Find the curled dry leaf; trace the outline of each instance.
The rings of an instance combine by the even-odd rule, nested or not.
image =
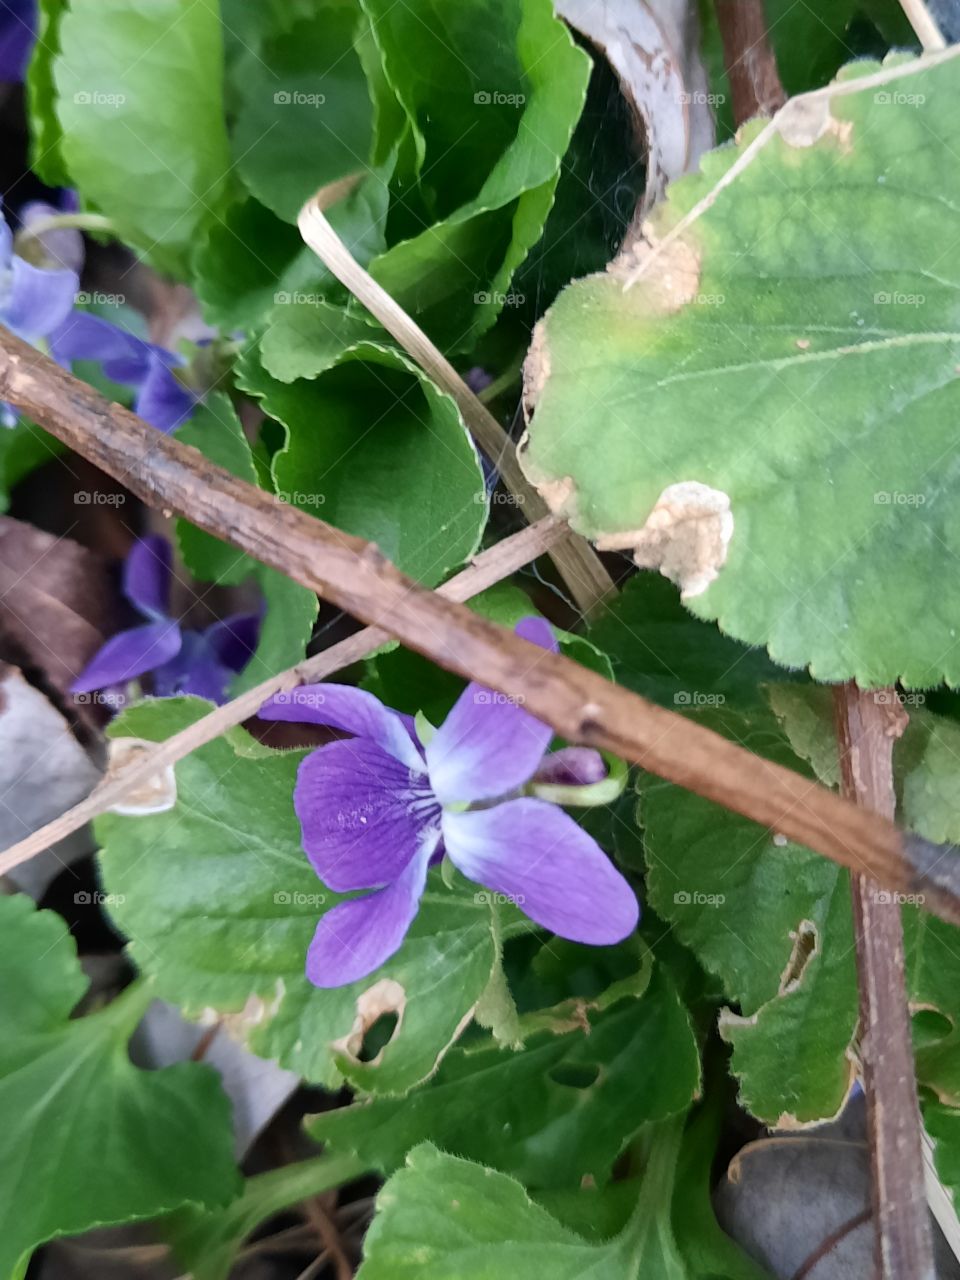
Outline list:
[[[648,176],[643,208],[647,208],[661,196],[668,182],[696,167],[700,155],[714,145],[714,121],[710,106],[707,76],[699,54],[696,7],[683,0],[557,0],[557,12],[604,54],[618,76],[626,99],[631,105],[648,154]]]
[[[0,796],[0,847],[8,847],[71,807],[93,788],[100,772],[70,730],[63,717],[40,691],[29,684],[18,670],[0,663],[0,775],[4,779]],[[12,882],[21,890],[38,898],[66,863],[90,851],[90,841],[82,831],[9,874]]]
[[[119,623],[115,586],[106,561],[67,537],[58,538],[8,516],[0,516],[0,657],[36,674],[81,713],[87,704],[73,702],[70,684]]]

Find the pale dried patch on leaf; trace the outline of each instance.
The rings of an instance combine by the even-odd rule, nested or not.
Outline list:
[[[548,380],[551,370],[551,361],[547,341],[545,321],[542,319],[535,325],[530,346],[523,365],[523,388],[522,403],[525,420],[528,424]],[[518,447],[522,450],[526,442],[526,434]]]
[[[642,528],[604,536],[596,541],[600,550],[632,550],[636,564],[641,568],[656,570],[680,586],[683,599],[690,599],[702,594],[716,578],[725,561],[734,529],[734,520],[728,494],[696,481],[685,481],[668,486],[661,494]]]
[[[273,998],[268,1001],[256,994],[251,995],[240,1010],[227,1013],[209,1006],[203,1009],[197,1021],[203,1026],[211,1026],[220,1025],[232,1039],[245,1045],[251,1033],[259,1026],[269,1022],[277,1015],[285,994],[285,983],[281,977],[276,980]]]
[[[834,138],[845,155],[852,151],[852,121],[838,121],[831,113],[829,97],[799,97],[787,102],[775,118],[775,124],[780,135],[789,146],[796,148],[809,148],[826,136]]]
[[[815,924],[808,920],[802,920],[795,931],[791,931],[790,937],[793,942],[792,952],[779,982],[778,995],[785,996],[798,989],[808,965],[819,952],[819,933]]]
[[[641,235],[630,243],[608,266],[608,273],[621,283],[625,292],[642,281],[643,286],[640,297],[645,308],[653,315],[673,314],[695,300],[700,290],[701,256],[691,243],[677,235],[660,238],[649,221],[641,227]]]
[[[165,812],[175,807],[177,800],[177,786],[173,764],[165,767],[126,792],[121,802],[107,810],[124,816],[143,816]],[[112,781],[127,767],[139,764],[145,756],[156,748],[156,743],[131,737],[111,739],[109,743],[108,768],[102,786]]]
[[[398,1019],[391,1040],[399,1034],[402,1025],[406,1002],[406,990],[400,983],[392,979],[382,978],[361,994],[356,1001],[356,1016],[351,1030],[345,1037],[333,1042],[332,1047],[335,1052],[341,1052],[355,1063],[360,1064],[359,1055],[362,1049],[365,1036],[382,1016],[395,1014]],[[372,1066],[379,1065],[388,1046],[384,1046],[376,1057],[363,1065]]]

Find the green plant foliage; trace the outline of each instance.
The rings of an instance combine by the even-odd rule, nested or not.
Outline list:
[[[144,986],[134,987],[100,1012],[70,1019],[88,987],[64,922],[52,912],[36,912],[31,901],[22,897],[0,897],[0,1110],[5,1156],[0,1182],[0,1275],[22,1280],[33,1247],[55,1236],[76,1234],[96,1226],[147,1218],[190,1202],[210,1207],[225,1206],[241,1187],[233,1159],[229,1105],[211,1068],[190,1063],[149,1072],[136,1069],[127,1056],[127,1042],[152,995]],[[91,1160],[91,1153],[108,1151],[109,1160]]]
[[[435,585],[476,552],[488,513],[480,463],[454,401],[428,380],[407,357],[390,347],[366,340],[337,353],[324,377],[281,384],[251,360],[245,365],[245,386],[261,397],[264,410],[286,428],[287,444],[273,459],[273,472],[280,500],[302,508],[349,533],[371,540],[401,569],[428,585]]]
[[[705,156],[702,174],[677,182],[651,219],[646,241],[613,272],[571,285],[549,312],[532,356],[528,379],[538,398],[524,464],[528,473],[585,534],[638,549],[639,559],[681,582],[686,607],[747,644],[766,645],[776,661],[830,681],[854,676],[865,686],[902,678],[913,686],[960,679],[953,596],[943,590],[956,538],[951,472],[942,466],[959,400],[960,341],[953,325],[954,287],[937,269],[939,239],[956,172],[948,157],[959,147],[956,66],[951,61],[923,70],[909,64],[882,90],[870,81],[870,65],[859,64],[810,119],[792,116],[758,140],[759,125],[745,131],[739,145]],[[902,212],[916,191],[936,188],[938,199],[917,202],[907,225]],[[888,609],[888,591],[895,590],[901,607]],[[697,526],[696,540],[676,533]]]
[[[321,885],[303,853],[291,800],[296,771],[303,752],[259,752],[247,734],[239,729],[195,752],[177,766],[178,804],[166,813],[134,817],[106,815],[96,823],[105,882],[115,899],[111,914],[130,941],[130,957],[155,980],[158,991],[194,1016],[210,1008],[230,1017],[231,1029],[255,1051],[318,1083],[336,1085],[343,1076],[369,1092],[402,1093],[434,1071],[488,985],[498,958],[490,906],[473,886],[452,893],[438,878],[430,885],[404,946],[380,972],[351,986],[330,990],[312,988],[304,974],[305,956],[319,917],[341,899]],[[113,726],[112,733],[160,741],[192,722],[210,708],[198,699],[167,699],[130,708]],[[353,1039],[365,992],[388,979],[387,995],[402,1001],[402,1016],[388,1044],[371,1061],[362,1061],[363,1033]],[[163,860],[144,855],[163,847]]]
[[[641,972],[641,989],[613,998],[613,1008],[603,1009],[604,995],[557,1012],[552,1030],[536,1030],[520,1051],[508,1048],[457,1048],[447,1056],[431,1082],[406,1100],[386,1098],[323,1114],[312,1122],[311,1135],[338,1150],[348,1150],[369,1166],[392,1172],[416,1144],[427,1139],[448,1152],[477,1160],[485,1158],[531,1187],[577,1187],[587,1180],[604,1186],[619,1152],[643,1125],[686,1111],[699,1087],[699,1059],[688,1018],[667,976],[658,969],[650,980],[649,966]],[[664,1056],[673,1063],[669,1075],[661,1070]],[[656,1056],[643,1051],[650,1043],[660,1046]]]
[[[61,149],[69,174],[85,200],[101,209],[113,222],[119,235],[167,273],[186,276],[194,239],[221,211],[226,193],[229,162],[222,98],[222,43],[217,0],[73,0],[59,25],[60,53],[54,65],[58,115],[63,134]]]

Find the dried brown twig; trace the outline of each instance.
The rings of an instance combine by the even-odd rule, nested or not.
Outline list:
[[[272,677],[215,710],[177,734],[136,757],[135,761],[110,774],[89,796],[55,820],[0,854],[0,876],[102,814],[163,770],[253,716],[268,698],[303,683],[319,681],[371,654],[390,638],[386,632],[372,627],[363,630],[282,673]],[[507,538],[476,557],[475,562],[437,590],[450,600],[465,601],[509,576],[545,552],[567,534],[565,524],[553,517],[549,517]]]
[[[852,887],[860,1001],[860,1043],[872,1171],[871,1185],[878,1275],[882,1280],[934,1280],[933,1243],[925,1187],[920,1118],[905,983],[903,930],[899,903],[868,875],[854,875]],[[908,721],[893,689],[882,696],[849,683],[834,690],[843,795],[866,808],[892,818],[895,811],[893,750]]]
[[[692,721],[656,706],[559,655],[550,654],[403,576],[373,545],[346,534],[215,467],[197,451],[159,433],[8,332],[0,331],[0,397],[18,407],[49,432],[125,484],[148,504],[177,513],[312,590],[452,672],[522,700],[527,709],[569,741],[601,748],[772,828],[858,872],[871,874],[889,890],[923,894],[926,907],[946,919],[960,924],[960,862],[951,851],[900,831],[890,820],[855,807],[809,779],[755,755]]]

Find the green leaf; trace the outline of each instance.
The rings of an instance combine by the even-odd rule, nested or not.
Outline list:
[[[157,1071],[139,1071],[128,1059],[127,1042],[152,996],[146,986],[133,987],[100,1012],[76,1019],[69,1015],[88,987],[65,924],[54,912],[36,912],[29,898],[0,896],[0,1122],[4,1135],[4,1159],[0,1176],[0,1276],[22,1278],[32,1249],[44,1241],[99,1226],[148,1218],[188,1202],[223,1206],[239,1191],[240,1181],[232,1156],[233,1139],[229,1105],[215,1073],[208,1067],[187,1062]]]
[[[257,328],[275,304],[275,294],[287,283],[291,289],[301,283],[293,278],[299,274],[304,284],[316,270],[316,258],[304,244],[297,230],[281,220],[251,196],[232,203],[220,221],[213,223],[198,246],[194,261],[194,287],[208,322],[228,331]]]
[[[238,115],[233,145],[238,170],[251,193],[265,206],[287,222],[295,222],[302,205],[322,187],[355,172],[365,170],[370,156],[372,136],[372,102],[361,62],[353,46],[360,13],[354,3],[331,0],[316,20],[304,21],[264,45],[260,56],[245,63],[244,99]]]
[[[187,1206],[161,1222],[161,1232],[171,1244],[181,1265],[189,1269],[191,1280],[228,1280],[243,1242],[268,1218],[307,1199],[351,1181],[365,1172],[365,1167],[349,1157],[323,1156],[270,1170],[247,1179],[242,1195],[224,1209],[206,1211]]]
[[[177,439],[198,449],[207,460],[225,469],[235,476],[252,484],[258,483],[250,447],[230,398],[224,393],[212,392],[194,412],[190,420],[177,431]],[[192,574],[203,581],[234,586],[250,574],[254,564],[249,556],[185,520],[177,520],[177,539],[184,562]]]
[[[372,540],[402,571],[433,587],[476,552],[486,522],[487,508],[480,462],[453,399],[440,391],[402,353],[369,341],[342,354],[322,378],[285,385],[249,364],[243,377],[247,389],[262,397],[264,410],[287,428],[287,445],[273,460],[279,497],[318,516],[349,533]]]
[[[254,568],[264,599],[264,610],[256,649],[245,669],[234,679],[231,692],[234,697],[272,676],[287,670],[301,661],[305,655],[319,611],[319,601],[316,594],[274,569],[254,562]]]
[[[590,639],[612,659],[616,680],[656,703],[683,711],[695,711],[731,700],[743,705],[763,699],[756,686],[791,678],[770,661],[763,649],[749,649],[726,636],[715,626],[701,623],[682,607],[676,587],[659,575],[644,573],[628,580],[609,608],[590,629]]]
[[[380,348],[388,348],[390,340],[384,332],[372,328],[369,318],[327,301],[317,293],[279,292],[260,346],[260,355],[265,371],[280,383],[292,383],[300,379],[313,380],[352,355],[362,358],[365,348],[375,341]]]
[[[222,39],[218,3],[211,0],[74,0],[60,22],[61,53],[54,66],[63,154],[71,177],[85,199],[111,218],[120,237],[142,252],[161,270],[185,277],[195,240],[223,208],[229,159],[222,100]]]
[[[380,970],[361,982],[329,991],[312,987],[304,973],[306,953],[321,914],[341,900],[318,880],[303,852],[291,795],[302,752],[263,752],[242,729],[193,753],[176,766],[178,801],[167,813],[130,817],[107,814],[96,823],[104,880],[116,900],[111,912],[130,943],[131,958],[155,980],[158,992],[194,1016],[209,1008],[228,1015],[232,1032],[260,1056],[272,1058],[311,1081],[337,1086],[341,1074],[367,1091],[401,1093],[429,1075],[462,1030],[491,977],[496,956],[489,909],[470,889],[451,894],[434,874],[403,948]],[[210,705],[195,699],[166,699],[136,705],[112,724],[111,733],[161,741],[204,715]],[[365,1017],[372,1020],[396,1004],[402,1012],[390,1041],[372,1061],[359,1060]]]
[[[640,820],[644,829],[650,903],[707,970],[721,977],[728,1001],[737,1003],[741,1012],[721,1015],[721,1031],[734,1046],[732,1069],[740,1077],[742,1102],[756,1115],[772,1125],[788,1117],[803,1123],[835,1115],[846,1095],[853,1069],[846,1055],[858,1013],[848,874],[818,855],[704,799],[652,778],[641,780]],[[807,767],[794,755],[769,712],[737,712],[725,707],[698,718],[753,751],[803,774]]]
[[[677,1242],[690,1276],[700,1280],[772,1280],[770,1273],[753,1261],[721,1228],[714,1213],[711,1196],[712,1172],[726,1117],[725,1092],[714,1088],[712,1093],[694,1115],[685,1131],[677,1169],[673,1209],[673,1223]]]
[[[783,127],[795,144],[774,130],[747,155],[760,126],[745,129],[740,145],[705,156],[702,173],[675,183],[631,261],[568,288],[547,315],[527,372],[539,394],[525,457],[526,472],[588,537],[628,549],[682,584],[686,607],[747,644],[765,645],[779,664],[809,668],[818,679],[921,685],[960,681],[960,652],[954,644],[960,613],[942,583],[949,581],[958,531],[953,471],[944,466],[960,401],[960,336],[955,327],[955,288],[938,261],[945,218],[960,200],[954,154],[960,147],[960,75],[955,59],[916,73],[911,66],[886,88],[857,88],[869,65],[857,64],[847,93],[834,95],[818,141],[804,146],[801,125],[788,111]],[[680,232],[680,220],[697,206],[701,212]],[[626,287],[640,261],[646,272]]]
[[[388,1173],[401,1165],[409,1150],[425,1139],[456,1155],[486,1161],[536,1187],[578,1187],[584,1179],[604,1185],[621,1150],[644,1124],[686,1111],[699,1089],[699,1056],[687,1016],[667,975],[658,967],[649,982],[649,966],[642,974],[642,986],[596,1014],[596,1002],[577,998],[555,1021],[564,1034],[536,1033],[520,1051],[499,1048],[457,1049],[448,1054],[434,1080],[403,1100],[384,1098],[321,1114],[310,1125],[311,1136],[339,1151],[349,1151],[368,1165]]]
[[[364,1261],[356,1280],[490,1280],[508,1274],[522,1280],[535,1280],[548,1275],[554,1280],[652,1280],[687,1280],[689,1273],[682,1263],[668,1216],[682,1123],[672,1121],[656,1130],[635,1211],[621,1234],[608,1242],[594,1245],[564,1226],[532,1200],[520,1184],[504,1174],[440,1152],[428,1143],[411,1152],[406,1167],[392,1176],[377,1198],[378,1213],[367,1235]]]
[[[584,102],[591,64],[555,14],[550,0],[463,0],[453,9],[430,0],[394,5],[388,0],[364,0],[388,80],[406,112],[415,143],[414,188],[419,217],[408,214],[401,240],[370,265],[371,274],[448,349],[467,349],[506,304],[512,275],[541,235],[552,201],[560,166]],[[403,191],[404,204],[412,203],[410,193]]]
[[[339,286],[312,251],[303,242],[297,230],[249,196],[231,205],[222,221],[212,225],[205,240],[200,244],[194,262],[195,288],[208,320],[229,332],[237,329],[255,331],[265,326],[269,337],[277,326],[284,326],[298,302],[312,315],[311,302],[318,302],[320,294],[338,294]],[[355,259],[363,265],[384,248],[384,230],[389,194],[376,172],[327,211],[327,219],[341,237]],[[315,376],[297,369],[290,378]],[[310,346],[302,354],[310,361]]]
[[[70,186],[70,177],[62,157],[62,131],[57,114],[57,96],[54,81],[54,62],[60,51],[59,25],[62,16],[67,10],[67,0],[39,0],[37,37],[26,78],[26,89],[30,128],[30,166],[48,187]]]

